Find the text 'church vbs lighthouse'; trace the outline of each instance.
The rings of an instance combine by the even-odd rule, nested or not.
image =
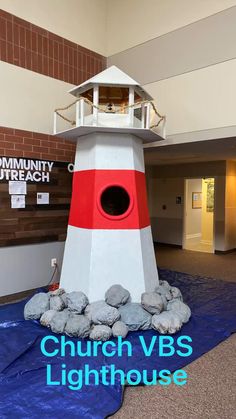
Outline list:
[[[143,149],[143,144],[163,140],[159,123],[152,126],[155,108],[149,95],[138,83],[116,67],[112,66],[70,91],[77,99],[75,106],[75,122],[63,116],[63,123],[71,121],[74,127],[65,130],[65,124],[58,133],[57,117],[63,109],[55,110],[54,132],[57,136],[77,142],[73,181],[72,197],[60,284],[67,292],[82,291],[89,297],[90,302],[104,298],[105,291],[112,285],[119,284],[129,290],[133,301],[140,301],[140,295],[146,291],[153,291],[159,283],[148,210]],[[165,119],[155,112],[160,117],[159,122],[163,123]]]

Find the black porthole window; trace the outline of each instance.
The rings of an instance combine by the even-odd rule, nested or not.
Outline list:
[[[130,197],[128,193],[123,187],[119,186],[111,186],[109,187],[108,187],[102,192],[100,200],[103,211],[107,214],[111,216],[120,216],[126,213],[129,208],[130,204]]]

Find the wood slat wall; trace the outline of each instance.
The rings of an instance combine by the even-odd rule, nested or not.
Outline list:
[[[53,168],[50,174],[50,183],[41,183],[27,182],[26,207],[21,209],[11,209],[11,198],[9,191],[8,181],[4,180],[0,180],[0,247],[55,241],[64,241],[66,237],[67,223],[68,219],[71,195],[72,179],[72,175],[67,169],[68,163],[60,162],[54,162]],[[37,205],[37,192],[49,192],[49,205]]]

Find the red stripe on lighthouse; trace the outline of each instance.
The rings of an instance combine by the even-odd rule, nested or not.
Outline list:
[[[145,174],[141,172],[132,170],[86,170],[84,171],[78,171],[74,173],[73,180],[72,196],[69,220],[69,225],[80,228],[95,229],[140,229],[149,226],[150,222],[148,210],[146,189]],[[117,216],[106,214],[101,207],[101,196],[103,191],[112,186],[117,186],[122,188],[129,194],[129,205],[126,211],[122,214]]]

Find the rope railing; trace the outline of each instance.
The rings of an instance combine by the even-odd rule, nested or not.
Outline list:
[[[105,110],[102,106],[96,105],[88,99],[82,96],[70,104],[62,108],[56,108],[54,112],[61,118],[72,125],[72,126],[76,125],[76,121],[69,118],[61,114],[61,111],[65,111],[69,109],[77,103],[82,100],[93,108],[94,108],[104,113],[110,113],[109,111]],[[166,116],[159,113],[153,101],[149,100],[143,100],[135,103],[131,105],[119,106],[118,109],[113,110],[112,113],[120,113],[127,109],[133,108],[140,105],[150,104],[151,105],[154,112],[159,119],[157,123],[150,126],[150,129],[157,128],[160,124],[161,122],[166,120]]]

